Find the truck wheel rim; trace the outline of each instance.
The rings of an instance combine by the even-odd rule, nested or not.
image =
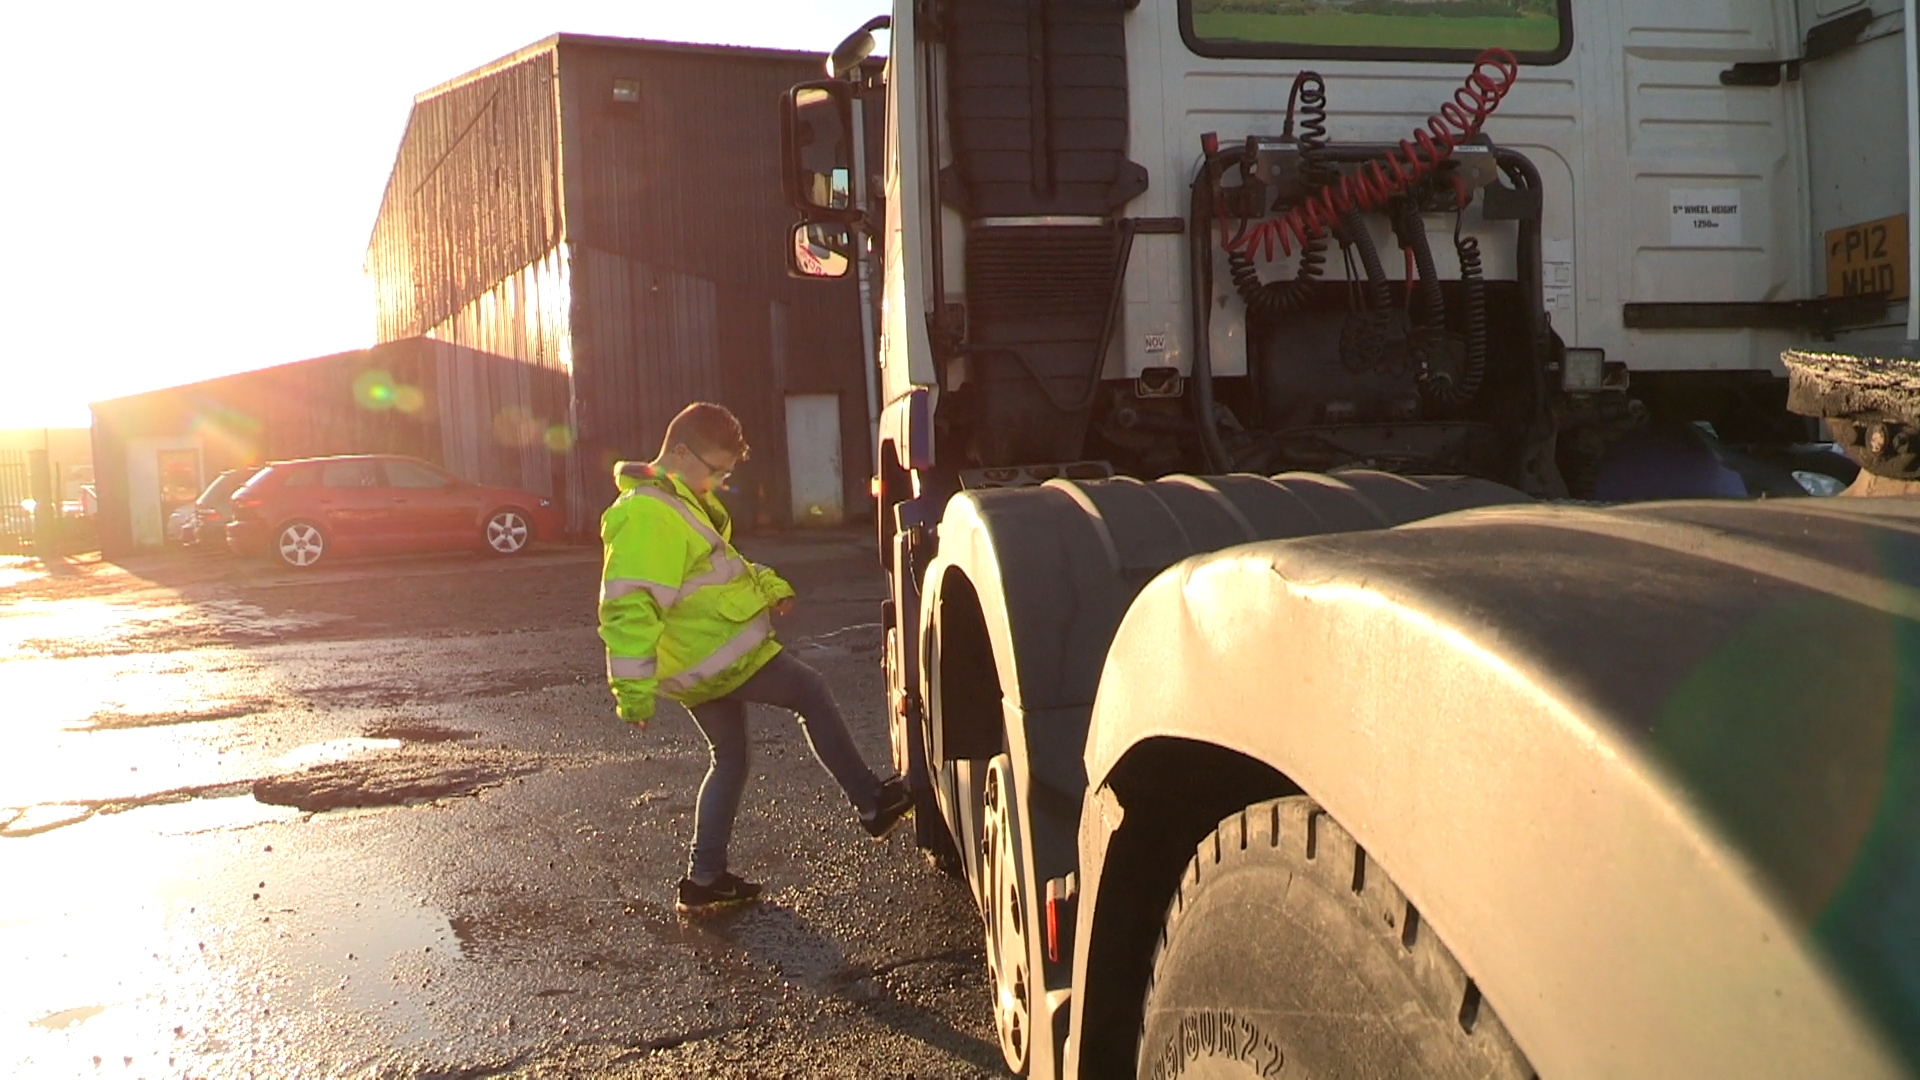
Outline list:
[[[285,528],[280,535],[278,551],[283,561],[295,567],[307,567],[318,561],[324,552],[324,541],[317,528],[306,524],[298,524]]]
[[[528,540],[529,530],[524,518],[514,512],[501,512],[489,519],[487,526],[487,541],[495,551],[505,554],[515,553],[524,548]]]
[[[985,789],[982,838],[986,901],[983,914],[986,922],[988,962],[994,983],[994,1017],[1003,1055],[1008,1068],[1017,1074],[1025,1070],[1030,1026],[1030,986],[1024,912],[1019,887],[1019,871],[1013,818],[1006,789],[1007,760],[1003,756],[995,761],[988,772]]]

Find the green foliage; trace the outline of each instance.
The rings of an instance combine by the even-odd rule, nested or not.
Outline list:
[[[1261,44],[1367,48],[1413,48],[1473,50],[1496,46],[1519,52],[1550,52],[1558,46],[1562,32],[1553,10],[1553,0],[1518,0],[1525,5],[1546,4],[1549,11],[1516,13],[1513,0],[1440,0],[1426,5],[1405,0],[1358,0],[1343,6],[1297,0],[1193,0],[1193,31],[1204,40]],[[1464,11],[1424,11],[1416,15],[1405,9],[1462,9],[1490,4],[1499,8],[1499,15],[1468,14]],[[1391,13],[1360,11],[1362,4],[1394,3],[1397,9]]]
[[[1367,14],[1398,17],[1512,18],[1521,15],[1518,0],[1389,0],[1355,0],[1344,9],[1353,14]]]
[[[1258,15],[1303,16],[1314,15],[1322,9],[1321,0],[1193,0],[1193,9],[1196,15],[1219,13]]]
[[[1370,15],[1398,17],[1500,18],[1551,17],[1557,14],[1558,0],[1193,0],[1192,9],[1197,14],[1235,14],[1277,16],[1313,16]]]

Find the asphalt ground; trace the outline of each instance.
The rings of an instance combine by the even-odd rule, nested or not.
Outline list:
[[[732,848],[734,869],[769,886],[765,903],[722,916],[688,920],[671,907],[707,751],[689,716],[670,704],[644,732],[614,719],[593,619],[598,551],[557,546],[505,561],[475,554],[349,562],[300,573],[218,556],[0,562],[0,694],[8,745],[0,771],[0,1074],[23,1077],[967,1077],[1000,1075],[977,917],[965,886],[924,865],[904,828],[879,845],[866,838],[787,714],[754,707],[755,766]],[[794,581],[802,603],[779,631],[795,654],[828,674],[868,762],[887,769],[877,614],[884,583],[861,533],[787,534],[741,544]]]

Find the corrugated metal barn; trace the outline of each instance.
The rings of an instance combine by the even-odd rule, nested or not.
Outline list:
[[[417,97],[369,245],[367,271],[377,296],[379,341],[423,336],[499,356],[563,378],[529,383],[531,395],[474,402],[476,409],[522,410],[536,425],[569,433],[556,490],[575,528],[587,532],[613,493],[609,466],[616,459],[652,456],[669,417],[689,400],[728,404],[745,422],[756,453],[735,477],[729,501],[743,525],[773,525],[865,507],[869,461],[866,393],[855,285],[789,280],[781,247],[794,216],[782,199],[778,99],[792,83],[820,76],[823,57],[814,54],[557,35]]]
[[[435,461],[471,481],[549,493],[564,483],[565,432],[534,418],[537,403],[567,398],[563,373],[439,341],[413,337],[381,346],[276,366],[93,404],[93,469],[99,493],[98,527],[102,549],[111,554],[162,544],[164,519],[174,506],[192,499],[222,471],[277,459],[345,453],[403,453]]]

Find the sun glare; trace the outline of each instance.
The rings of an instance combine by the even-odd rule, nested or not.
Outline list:
[[[0,397],[0,429],[88,425],[87,403],[372,345],[376,323],[362,273],[367,241],[415,94],[558,32],[825,51],[881,6],[873,0],[745,1],[725,8],[574,0],[531,6],[498,0],[390,4],[345,0],[270,48],[260,47],[264,23],[227,4],[117,5],[109,19],[85,5],[13,4],[1,20],[11,40],[87,41],[88,63],[77,66],[66,49],[19,49],[0,70],[0,91],[11,100],[51,103],[10,115],[10,138],[63,168],[17,172],[0,183],[13,204],[36,208],[11,220],[10,247],[36,255],[0,272],[0,296],[8,307],[8,393]],[[395,386],[391,406],[402,411],[417,401]],[[140,87],[141,108],[127,108],[129,85]]]

